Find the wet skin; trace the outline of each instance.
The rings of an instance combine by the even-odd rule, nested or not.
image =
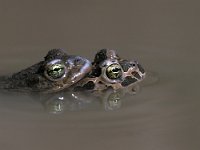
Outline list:
[[[103,49],[98,52],[97,53],[94,60],[92,64],[93,64],[91,72],[85,78],[81,80],[76,84],[75,83],[74,90],[77,91],[85,90],[94,91],[100,91],[105,90],[109,88],[111,88],[114,90],[116,90],[129,87],[130,86],[134,85],[141,81],[145,78],[145,72],[141,65],[136,61],[129,60],[123,59],[119,57],[115,50],[105,49]]]
[[[44,60],[28,68],[16,73],[9,77],[5,77],[1,78],[1,88],[11,90],[27,91],[36,92],[43,92],[48,93],[60,91],[69,88],[73,91],[80,91],[84,90],[93,91],[101,91],[111,88],[115,90],[123,88],[126,88],[143,80],[145,76],[145,71],[137,61],[133,61],[120,58],[114,50],[104,49],[98,51],[92,64],[91,64],[89,60],[79,56],[68,55],[64,50],[60,49],[51,49],[48,53],[44,58]]]
[[[66,52],[60,49],[54,49],[49,51],[42,61],[9,77],[3,77],[1,80],[1,88],[8,90],[13,90],[31,92],[35,92],[30,95],[35,99],[40,101],[49,112],[58,113],[63,111],[64,107],[69,107],[65,105],[66,101],[66,98],[70,105],[77,107],[75,103],[78,102],[78,106],[83,107],[92,104],[94,99],[98,100],[103,102],[105,110],[114,110],[120,108],[121,104],[121,100],[125,95],[129,95],[136,94],[138,88],[137,83],[143,80],[145,76],[145,71],[138,62],[134,61],[126,60],[119,57],[114,50],[104,49],[99,51],[96,55],[94,60],[91,65],[90,61],[82,57],[78,56],[67,55]],[[34,94],[36,92],[41,92],[41,94]]]
[[[43,92],[47,93],[56,92],[64,89],[69,87],[74,84],[80,80],[89,73],[91,69],[91,65],[90,61],[82,57],[78,56],[68,55],[64,50],[60,49],[53,49],[48,52],[48,53],[44,58],[44,60],[32,66],[17,73],[14,73],[12,76],[8,77],[2,77],[1,80],[1,88],[11,90],[27,91],[36,92]]]

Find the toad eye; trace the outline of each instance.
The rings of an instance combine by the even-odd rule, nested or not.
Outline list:
[[[47,73],[51,78],[56,79],[61,78],[65,73],[64,65],[60,64],[55,64],[53,65],[48,67],[47,72]]]
[[[118,79],[122,77],[122,69],[120,65],[118,64],[113,64],[109,66],[108,66],[106,70],[106,74],[108,78],[113,80]]]
[[[54,81],[56,81],[62,78],[66,75],[66,69],[65,65],[60,62],[58,62],[52,61],[54,62],[49,62],[51,63],[47,64],[45,72],[46,77],[51,80]]]

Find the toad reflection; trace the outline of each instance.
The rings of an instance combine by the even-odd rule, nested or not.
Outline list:
[[[105,91],[99,92],[92,92],[94,93],[88,92],[78,92],[64,91],[56,93],[52,93],[40,95],[40,97],[35,99],[39,99],[41,101],[39,101],[43,106],[46,111],[53,114],[58,114],[62,113],[66,111],[77,111],[90,109],[91,110],[98,109],[102,109],[106,111],[112,111],[120,109],[124,99],[125,101],[125,97],[134,95],[138,92],[139,88],[140,87],[136,85],[132,85],[126,88],[117,90],[108,89]]]

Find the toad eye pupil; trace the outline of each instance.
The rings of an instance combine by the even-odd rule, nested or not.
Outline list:
[[[65,69],[64,65],[60,64],[54,64],[50,66],[49,67],[47,70],[47,72],[48,76],[54,79],[57,79],[62,77],[65,73]]]
[[[108,68],[107,66],[106,73],[107,77],[110,79],[117,79],[121,78],[122,74],[122,70],[120,66],[117,64],[114,64],[110,65]]]
[[[58,71],[62,69],[60,68],[55,68],[54,71]]]
[[[120,68],[113,68],[112,70],[113,72],[117,72],[120,71]]]

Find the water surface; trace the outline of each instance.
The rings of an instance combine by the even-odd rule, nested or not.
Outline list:
[[[136,95],[125,97],[121,102],[121,107],[112,111],[107,110],[104,102],[96,100],[84,104],[74,103],[67,99],[63,113],[53,113],[49,111],[41,100],[19,93],[1,93],[0,102],[0,145],[5,150],[15,149],[26,150],[39,149],[43,150],[64,149],[73,149],[71,150],[84,149],[99,150],[106,149],[119,150],[124,149],[151,150],[197,150],[200,148],[199,139],[199,116],[200,112],[199,105],[199,77],[200,73],[198,65],[200,63],[199,56],[199,41],[200,37],[199,26],[199,5],[197,1],[181,1],[177,0],[169,1],[165,0],[161,1],[111,1],[94,1],[86,0],[84,3],[80,1],[55,2],[38,2],[34,1],[30,2],[2,2],[0,15],[2,20],[0,31],[1,31],[0,39],[0,62],[1,66],[0,70],[2,75],[9,74],[18,71],[31,65],[42,59],[50,48],[66,48],[69,54],[78,54],[86,57],[92,59],[97,50],[104,48],[110,48],[117,49],[120,56],[126,58],[138,60],[147,70],[156,74],[158,81],[151,84],[142,84],[140,90]]]

